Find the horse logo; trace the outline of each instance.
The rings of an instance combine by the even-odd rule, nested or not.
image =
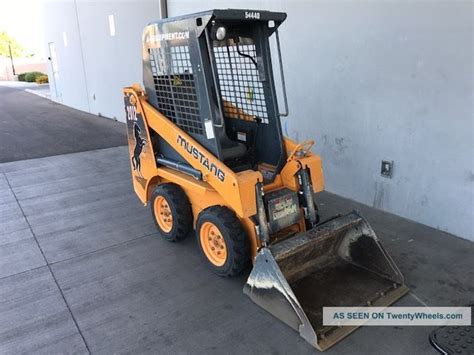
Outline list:
[[[134,151],[131,160],[134,172],[135,171],[137,171],[140,177],[143,177],[141,173],[141,165],[140,156],[143,150],[143,148],[146,144],[147,143],[146,139],[142,138],[140,134],[141,130],[137,122],[134,122],[133,131],[134,131],[135,145]]]

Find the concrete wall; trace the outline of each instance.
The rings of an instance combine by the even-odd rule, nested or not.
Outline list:
[[[141,54],[141,39],[143,26],[159,17],[159,1],[146,0],[100,1],[72,0],[50,1],[43,2],[42,12],[46,52],[49,53],[48,43],[54,41],[58,59],[59,74],[57,80],[51,80],[51,91],[53,99],[78,109],[124,121],[123,108],[122,88],[133,83],[142,81]],[[109,25],[109,15],[113,15],[115,24],[115,36],[110,36]],[[53,78],[51,65],[49,65],[49,75]],[[66,44],[62,33],[66,33]]]
[[[226,1],[210,0],[205,2],[178,0],[168,0],[169,15],[173,16],[212,8],[248,8],[286,11],[289,17],[280,29],[291,115],[284,122],[284,131],[297,140],[315,139],[317,143],[314,150],[323,156],[327,190],[474,241],[473,185],[474,181],[473,118],[473,3],[468,1],[445,2],[417,1],[380,2],[372,1]],[[46,41],[56,41],[60,64],[62,101],[71,106],[123,120],[121,87],[141,80],[140,44],[142,27],[148,22],[159,17],[158,1],[126,1],[78,2],[49,3],[50,10],[46,12]],[[381,159],[394,161],[394,176],[390,179],[380,177]],[[107,15],[115,14],[117,36],[109,37]],[[63,48],[61,31],[70,31],[68,48]]]
[[[383,1],[208,1],[204,4],[192,1],[168,0],[169,15],[173,16],[215,7],[256,8],[288,12],[288,19],[280,29],[280,33],[291,115],[284,123],[288,135],[299,140],[316,139],[315,150],[323,156],[327,190],[361,202],[469,239],[474,240],[473,225],[474,218],[473,207],[474,160],[473,137],[473,2]],[[381,160],[394,160],[394,174],[391,180],[380,175]]]

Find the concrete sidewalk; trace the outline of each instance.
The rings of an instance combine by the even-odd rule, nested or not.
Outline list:
[[[119,146],[126,144],[126,128],[125,124],[90,114],[67,107],[30,93],[23,91],[32,87],[30,83],[14,82],[8,83],[0,82],[0,163],[90,150]]]
[[[25,89],[26,92],[34,94],[40,97],[42,97],[51,100],[51,97],[50,88],[49,84],[40,84],[42,85],[38,85],[31,87]]]
[[[0,164],[0,333],[0,353],[240,353],[315,353],[313,349],[292,330],[252,303],[241,291],[247,275],[234,279],[222,279],[212,274],[200,256],[193,235],[182,243],[168,243],[157,236],[149,210],[142,207],[131,188],[128,152],[126,146],[107,149]],[[317,198],[324,217],[358,208],[371,223],[403,273],[412,292],[396,304],[402,306],[461,306],[473,301],[474,287],[474,244],[442,232],[356,203],[328,193],[321,193]],[[428,342],[429,327],[366,327],[358,330],[326,353],[332,354],[437,354]]]

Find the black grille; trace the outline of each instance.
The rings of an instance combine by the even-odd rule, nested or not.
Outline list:
[[[246,120],[256,120],[257,117],[264,123],[268,123],[268,119],[264,91],[257,67],[257,58],[255,44],[237,44],[230,40],[226,43],[216,42],[213,48],[222,100],[223,111],[226,118],[234,118]]]
[[[200,115],[193,73],[188,46],[175,46],[171,47],[151,48],[149,50],[151,67],[153,75],[158,107],[161,112],[175,123],[186,132],[203,135],[204,131]]]

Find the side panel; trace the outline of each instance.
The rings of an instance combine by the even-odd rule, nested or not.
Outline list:
[[[134,189],[140,200],[145,204],[147,203],[147,185],[150,179],[156,175],[156,165],[153,148],[149,132],[142,109],[142,107],[134,93],[133,89],[124,89],[124,95],[125,113],[126,115],[129,156],[131,167],[132,178]]]
[[[156,132],[185,159],[187,163],[196,169],[202,172],[203,180],[216,190],[224,200],[235,212],[240,218],[249,217],[256,214],[256,197],[255,186],[257,182],[263,180],[261,173],[249,170],[236,174],[203,147],[196,141],[159,112],[147,102],[147,98],[134,88],[125,88],[125,95],[129,97],[129,103],[132,99],[129,96],[133,95],[137,102],[137,112],[140,114],[148,128]],[[145,183],[156,175],[156,164],[154,159],[144,175],[141,169],[143,177]],[[136,190],[143,202],[146,199],[146,190],[137,188]],[[132,139],[130,148],[132,153],[136,150]],[[150,155],[146,157],[153,159],[153,151],[150,149]],[[135,169],[131,171],[135,174]],[[148,131],[147,136],[149,140]]]

